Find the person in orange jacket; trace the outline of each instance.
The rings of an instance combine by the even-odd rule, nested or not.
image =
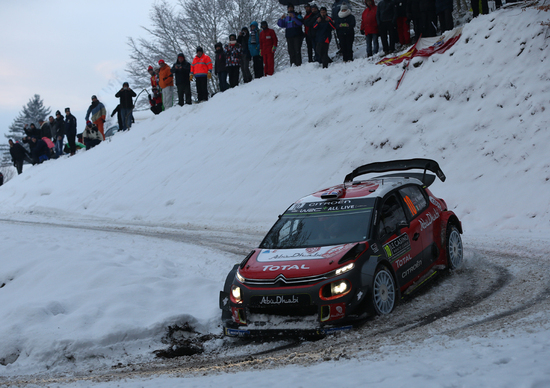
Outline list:
[[[208,79],[211,79],[213,66],[211,59],[208,55],[204,54],[203,48],[199,46],[196,51],[197,53],[191,65],[190,80],[194,80],[192,79],[195,78],[196,82],[197,93],[199,102],[206,101],[208,100]]]
[[[274,71],[274,54],[277,48],[278,40],[276,35],[273,29],[268,28],[268,24],[267,21],[262,21],[261,24],[262,31],[260,33],[260,54],[263,58],[264,64],[264,75],[273,75]]]
[[[163,101],[164,111],[173,106],[173,90],[174,86],[173,75],[170,68],[162,58],[158,62],[160,67],[159,72],[159,85],[162,90]]]

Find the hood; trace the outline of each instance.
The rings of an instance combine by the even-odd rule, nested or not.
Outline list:
[[[239,273],[244,277],[248,279],[274,279],[282,274],[287,279],[322,275],[330,272],[349,264],[349,260],[339,265],[339,260],[359,244],[357,243],[351,243],[342,245],[307,248],[285,249],[256,249],[243,268],[239,268]],[[361,247],[361,252],[365,247]]]

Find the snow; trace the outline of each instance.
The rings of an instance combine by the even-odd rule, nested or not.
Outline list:
[[[332,63],[327,71],[312,63],[286,70],[217,95],[204,104],[172,108],[156,117],[145,116],[128,132],[118,134],[94,149],[27,169],[0,188],[2,252],[0,265],[0,347],[0,376],[70,372],[107,367],[120,362],[152,361],[152,351],[163,348],[162,339],[168,326],[189,322],[200,333],[221,334],[217,295],[230,268],[243,257],[200,242],[204,235],[246,235],[248,240],[260,239],[281,212],[299,197],[338,183],[357,166],[371,162],[424,156],[438,161],[448,181],[433,183],[432,192],[444,199],[463,222],[465,244],[491,245],[489,241],[547,247],[550,225],[550,163],[547,159],[550,83],[546,58],[548,54],[548,13],[514,7],[478,17],[464,27],[462,38],[446,54],[413,60],[399,90],[394,90],[404,68],[382,66],[364,58],[363,47],[354,63]],[[473,386],[534,387],[550,386],[550,356],[549,313],[542,311],[526,317],[529,325],[485,334],[449,337],[437,333],[425,341],[385,343],[376,352],[360,351],[350,359],[322,361],[309,366],[291,366],[180,378],[170,376],[92,384],[105,387],[231,386],[258,387],[282,384],[306,387],[336,385],[451,387]],[[66,386],[93,386],[90,381],[76,382]],[[175,237],[184,230],[189,241]],[[520,270],[525,263],[517,263],[511,270]]]

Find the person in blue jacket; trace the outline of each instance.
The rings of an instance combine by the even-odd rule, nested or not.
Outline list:
[[[304,36],[302,29],[303,20],[302,16],[294,11],[294,5],[289,4],[287,9],[288,13],[283,15],[278,21],[278,26],[285,29],[285,33],[291,65],[300,66],[302,63],[301,49]]]
[[[249,37],[248,44],[248,48],[253,61],[254,77],[257,79],[263,77],[263,60],[260,51],[260,31],[257,21],[253,21],[250,25]]]

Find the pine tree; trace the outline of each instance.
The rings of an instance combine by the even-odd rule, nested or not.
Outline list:
[[[32,123],[38,127],[38,120],[45,120],[51,114],[51,107],[45,108],[42,100],[38,94],[35,94],[33,98],[29,99],[29,101],[12,123],[9,128],[9,133],[4,137],[13,139],[15,141],[20,141],[25,135],[24,128],[25,124],[29,125]]]

